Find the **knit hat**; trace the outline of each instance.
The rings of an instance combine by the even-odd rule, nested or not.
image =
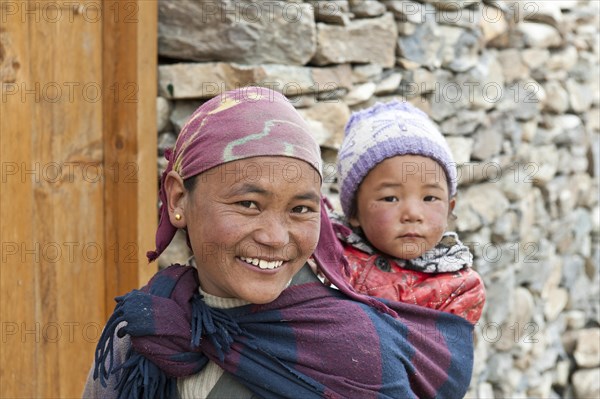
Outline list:
[[[448,145],[443,136],[434,124],[425,113],[408,103],[394,100],[388,103],[378,103],[370,108],[354,113],[347,124],[345,130],[345,137],[338,155],[338,177],[340,185],[340,197],[342,208],[346,216],[350,217],[353,210],[353,203],[359,186],[370,170],[384,160],[388,158],[400,155],[419,155],[433,159],[442,167],[446,175],[450,196],[456,195],[457,185],[457,172],[455,163]]]
[[[168,212],[164,183],[167,175],[171,170],[175,171],[185,180],[222,164],[247,158],[263,156],[285,156],[301,160],[310,164],[321,178],[322,163],[319,146],[312,135],[310,127],[286,98],[282,94],[266,88],[256,87],[245,87],[226,92],[204,103],[194,112],[181,130],[174,148],[165,152],[165,157],[169,161],[166,169],[162,176],[159,194],[161,203],[159,226],[156,235],[156,250],[147,252],[148,260],[153,261],[164,251],[175,235],[177,228],[170,223]]]

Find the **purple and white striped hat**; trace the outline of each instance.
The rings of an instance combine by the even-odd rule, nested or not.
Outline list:
[[[407,102],[394,101],[387,103],[379,103],[367,109],[354,113],[347,124],[345,130],[345,137],[338,155],[338,177],[340,185],[340,199],[343,210],[348,218],[352,215],[355,197],[359,186],[370,170],[387,158],[402,155],[418,155],[431,158],[441,165],[446,175],[450,196],[455,196],[457,188],[457,172],[455,163],[449,147],[444,137],[435,125],[425,113]]]

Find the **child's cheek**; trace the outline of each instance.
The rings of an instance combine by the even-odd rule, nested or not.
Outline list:
[[[370,223],[378,226],[383,226],[387,224],[392,224],[396,222],[396,213],[392,207],[379,204],[375,204],[370,207],[369,217]]]
[[[431,212],[428,216],[430,228],[434,230],[441,235],[446,229],[448,224],[447,219],[447,215],[442,212]]]

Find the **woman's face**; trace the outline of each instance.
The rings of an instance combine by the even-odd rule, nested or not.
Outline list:
[[[196,184],[192,192],[182,189],[180,195],[173,192],[174,184],[168,184],[171,221],[177,227],[186,227],[198,269],[202,289],[210,294],[222,297],[237,298],[259,304],[271,302],[278,297],[315,249],[319,237],[320,221],[320,176],[308,163],[287,157],[256,157],[223,164],[196,177]],[[174,212],[183,216],[179,221],[174,220]]]

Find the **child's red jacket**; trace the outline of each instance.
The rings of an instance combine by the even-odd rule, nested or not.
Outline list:
[[[455,314],[464,318],[474,324],[479,320],[485,301],[485,289],[481,277],[469,267],[454,272],[438,273],[428,273],[402,268],[396,264],[394,260],[381,254],[368,254],[345,243],[344,248],[351,270],[349,282],[357,292],[378,297],[426,307]]]

